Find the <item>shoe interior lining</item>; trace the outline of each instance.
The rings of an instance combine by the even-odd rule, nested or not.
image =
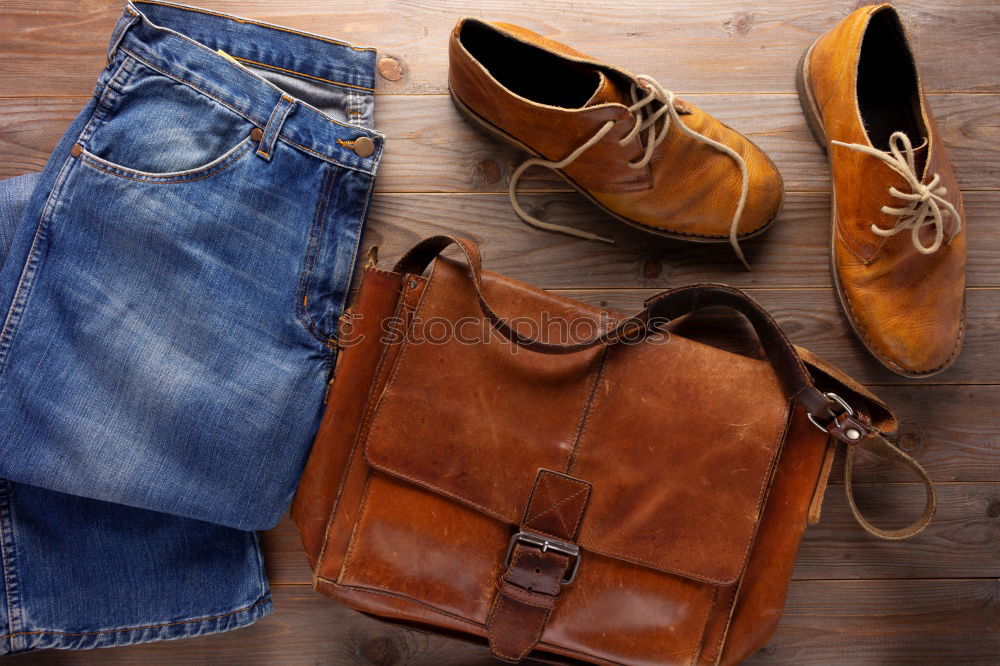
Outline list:
[[[566,108],[581,108],[593,96],[600,81],[598,71],[593,66],[577,63],[541,48],[511,38],[488,25],[474,21],[466,21],[462,27],[459,38],[464,47],[504,86],[520,96],[541,104]]]
[[[923,144],[925,133],[920,106],[919,92],[915,64],[897,15],[892,11],[879,11],[871,17],[862,42],[857,87],[859,108],[864,125],[873,146],[881,150],[889,150],[889,136],[896,131],[905,132],[915,147]]]

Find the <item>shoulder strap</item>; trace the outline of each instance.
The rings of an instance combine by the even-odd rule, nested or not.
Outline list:
[[[741,290],[722,284],[698,284],[665,291],[647,300],[643,310],[589,340],[564,344],[546,342],[521,334],[493,309],[483,292],[481,257],[477,245],[468,239],[443,235],[428,238],[420,242],[401,258],[394,269],[399,273],[421,274],[435,257],[451,245],[459,246],[467,259],[466,270],[474,288],[481,311],[495,329],[514,344],[527,350],[547,354],[571,354],[600,345],[611,345],[626,340],[635,340],[674,319],[705,307],[721,306],[736,310],[751,323],[771,364],[778,376],[788,397],[802,405],[815,425],[848,446],[845,462],[845,488],[852,514],[866,531],[886,539],[902,539],[917,534],[929,524],[936,507],[935,491],[929,477],[917,461],[890,443],[868,419],[856,413],[836,394],[820,392],[794,346],[768,312]],[[882,457],[905,464],[918,474],[926,489],[927,502],[920,518],[910,526],[897,530],[883,530],[872,525],[861,515],[854,500],[851,475],[856,445]]]
[[[493,309],[483,292],[481,276],[481,256],[475,243],[466,239],[448,236],[435,236],[422,241],[408,252],[396,265],[396,272],[421,274],[433,259],[451,244],[457,245],[465,255],[467,272],[473,284],[481,310],[494,328],[514,344],[527,350],[548,354],[571,354],[600,345],[614,344],[624,340],[634,340],[675,318],[705,307],[726,306],[743,314],[753,326],[769,359],[779,376],[788,396],[801,402],[815,418],[830,419],[839,412],[839,405],[814,387],[811,376],[792,344],[771,316],[745,293],[728,285],[714,284],[693,285],[663,292],[647,300],[645,309],[589,340],[564,344],[546,342],[521,334]]]

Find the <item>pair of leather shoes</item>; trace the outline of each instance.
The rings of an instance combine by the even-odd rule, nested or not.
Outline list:
[[[745,264],[739,241],[765,231],[777,214],[783,199],[782,178],[773,163],[752,141],[661,86],[655,79],[593,60],[569,47],[518,26],[470,19],[459,20],[451,36],[449,86],[456,105],[473,123],[532,155],[512,175],[509,194],[516,213],[531,226],[595,240],[609,239],[533,217],[517,203],[518,179],[531,166],[549,167],[609,215],[649,233],[696,242],[729,242]],[[809,49],[800,68],[800,91],[810,126],[831,157],[834,191],[832,261],[837,292],[853,329],[872,353],[891,370],[910,376],[927,376],[951,364],[961,346],[964,305],[965,238],[960,193],[928,109],[899,17],[890,5],[877,5],[855,11]]]

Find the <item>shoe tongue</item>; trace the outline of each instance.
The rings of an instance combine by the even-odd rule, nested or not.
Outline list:
[[[633,104],[628,87],[628,83],[620,83],[607,76],[604,72],[596,71],[599,78],[595,91],[589,100],[583,104],[583,108],[590,107],[606,103],[618,103],[627,107]],[[674,107],[679,115],[686,115],[693,112],[692,107],[678,98],[674,98]],[[640,97],[646,93],[640,92]]]
[[[589,107],[607,103],[620,103],[627,106],[631,103],[628,97],[627,91],[622,90],[616,83],[603,72],[597,70],[597,74],[599,78],[595,92],[588,101],[584,103],[583,107]]]

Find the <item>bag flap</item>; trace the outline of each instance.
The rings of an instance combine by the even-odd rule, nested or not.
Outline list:
[[[769,364],[667,334],[656,334],[639,343],[614,345],[566,355],[547,355],[518,349],[493,331],[483,318],[471,285],[460,264],[438,258],[364,437],[367,461],[375,468],[426,488],[512,525],[520,524],[539,468],[563,472],[592,484],[592,495],[577,541],[584,550],[707,582],[725,585],[737,581],[748,557],[792,408]],[[568,329],[577,340],[591,337],[597,327],[621,318],[493,274],[484,273],[484,289],[491,303],[524,333],[566,343]]]

